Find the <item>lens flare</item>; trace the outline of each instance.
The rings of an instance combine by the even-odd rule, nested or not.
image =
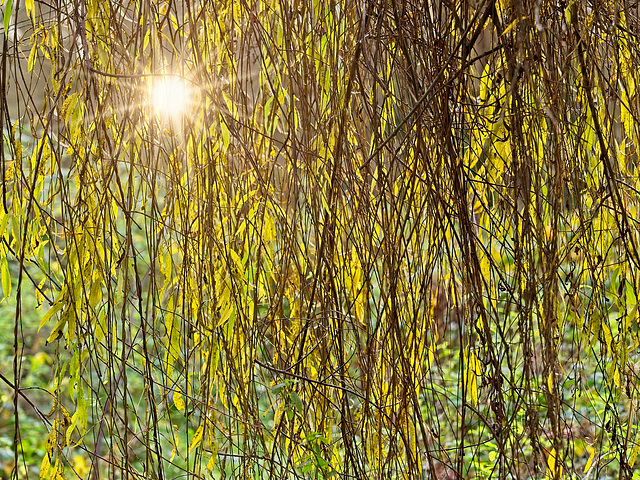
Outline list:
[[[165,117],[177,118],[186,113],[191,102],[191,90],[187,82],[179,77],[167,75],[168,76],[157,77],[153,79],[150,88],[150,99],[151,105],[156,114]]]

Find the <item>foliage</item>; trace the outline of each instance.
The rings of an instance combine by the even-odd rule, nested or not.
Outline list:
[[[40,478],[176,478],[185,474],[208,478],[583,478],[630,477],[639,449],[636,422],[638,403],[638,182],[637,8],[622,2],[576,2],[467,0],[463,2],[175,1],[91,0],[63,3],[5,1],[2,76],[2,206],[0,210],[0,276],[6,304],[12,306],[12,338],[4,340],[14,356],[10,395],[14,478],[26,476],[37,453]],[[41,305],[35,321],[52,365],[51,381],[27,375],[25,363],[37,357],[24,333],[34,333],[32,302]],[[47,431],[33,449],[27,421]],[[46,385],[52,395],[31,395],[33,385]],[[183,81],[192,93],[179,93]]]

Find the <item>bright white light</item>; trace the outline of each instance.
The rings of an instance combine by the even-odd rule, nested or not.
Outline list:
[[[187,82],[176,76],[163,76],[154,78],[151,84],[150,93],[150,98],[152,107],[157,114],[162,116],[175,118],[187,112],[191,99],[191,90]]]

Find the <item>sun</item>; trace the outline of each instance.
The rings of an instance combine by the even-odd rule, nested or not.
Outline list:
[[[180,77],[173,75],[162,76],[154,77],[150,85],[150,90],[149,94],[150,98],[151,106],[155,113],[163,117],[178,118],[186,113],[192,100],[192,92],[188,83]]]

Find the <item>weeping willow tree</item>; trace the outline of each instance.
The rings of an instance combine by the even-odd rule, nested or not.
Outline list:
[[[461,2],[269,0],[79,0],[59,2],[4,0],[4,40],[2,45],[0,267],[4,300],[16,302],[14,328],[2,341],[13,345],[14,361],[1,377],[13,394],[13,478],[28,478],[33,466],[42,478],[554,478],[630,478],[639,448],[636,413],[638,406],[639,182],[638,171],[638,7],[626,1],[466,0]],[[24,381],[25,346],[36,334],[54,358],[49,384],[33,385]],[[26,464],[23,447],[30,416],[47,427],[36,466]],[[39,333],[25,328],[25,318],[36,315]],[[24,307],[34,296],[39,308]]]

